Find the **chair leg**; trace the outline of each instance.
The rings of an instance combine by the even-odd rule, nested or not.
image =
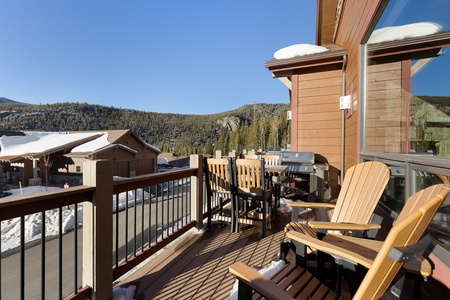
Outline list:
[[[291,241],[294,243],[296,255],[296,262],[295,262],[297,266],[302,266],[305,270],[307,266],[307,250],[306,245],[296,241]]]
[[[404,268],[401,268],[394,280],[392,285],[380,299],[391,300],[397,300],[401,298],[401,294],[403,289],[406,272]]]
[[[345,260],[342,260],[342,266],[345,278],[346,278],[351,296],[352,297],[354,296],[361,282],[361,277],[357,274],[356,265]]]

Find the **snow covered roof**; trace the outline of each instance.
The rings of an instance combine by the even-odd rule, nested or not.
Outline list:
[[[309,44],[295,44],[284,48],[280,49],[274,53],[273,57],[276,59],[286,59],[293,58],[298,56],[302,56],[314,54],[321,53],[329,51],[329,49],[325,47]]]
[[[373,31],[367,43],[368,44],[373,44],[392,41],[401,40],[405,39],[430,35],[436,33],[440,31],[442,27],[438,24],[429,22],[421,22],[417,23],[409,24],[398,26],[394,26],[381,28]]]
[[[15,156],[34,156],[29,154],[46,153],[50,153],[58,151],[66,147],[87,142],[105,134],[97,132],[85,133],[72,133],[72,134],[57,132],[24,132],[25,136],[4,136],[0,137],[0,157]]]
[[[12,136],[0,136],[0,160],[14,161],[23,157],[38,157],[45,153],[49,154],[64,150],[68,151],[72,154],[77,153],[92,153],[111,146],[118,147],[133,153],[137,153],[137,151],[119,143],[113,144],[109,135],[109,131],[94,131],[90,132],[77,132],[71,133],[63,132],[24,132],[23,136],[18,135]],[[130,130],[120,131],[121,132],[112,131],[115,141],[120,134],[128,133]],[[136,136],[142,142],[144,146],[160,153],[159,149],[144,142]]]
[[[298,44],[283,48],[274,53],[274,58],[273,58],[265,63],[265,67],[269,69],[276,77],[285,77],[290,75],[288,73],[295,69],[304,68],[313,68],[317,67],[321,68],[325,66],[330,69],[338,69],[342,68],[344,62],[344,58],[347,54],[348,51],[341,46],[334,44],[320,46],[307,44]]]
[[[107,146],[111,144],[108,140],[108,134],[105,134],[96,139],[80,145],[74,148],[70,151],[71,153],[82,152],[93,152],[97,150]]]

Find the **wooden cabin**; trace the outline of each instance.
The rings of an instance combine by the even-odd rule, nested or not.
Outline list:
[[[2,148],[0,152],[0,159],[3,171],[11,184],[16,185],[39,185],[45,182],[47,175],[50,183],[76,185],[81,184],[84,162],[90,160],[113,160],[113,175],[121,177],[132,177],[156,172],[157,155],[161,153],[159,149],[143,141],[130,130],[106,130],[104,131],[70,132],[60,133],[42,133],[36,132],[10,136],[4,135],[0,141]],[[17,152],[7,146],[16,145]],[[35,135],[30,140],[29,135]],[[12,138],[16,140],[11,142]]]

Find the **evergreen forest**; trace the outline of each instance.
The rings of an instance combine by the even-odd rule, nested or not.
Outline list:
[[[233,150],[240,152],[244,149],[264,150],[274,147],[286,148],[290,135],[290,127],[287,118],[288,104],[274,104],[258,103],[243,106],[234,110],[216,114],[204,115],[196,115],[149,112],[73,102],[33,105],[16,102],[5,98],[0,98],[0,118],[1,130],[8,131],[51,131],[58,132],[73,131],[130,129],[144,141],[159,148],[163,152],[171,152],[178,155],[203,154],[213,154],[215,150],[221,150],[227,153]]]

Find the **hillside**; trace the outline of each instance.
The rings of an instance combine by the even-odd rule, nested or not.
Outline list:
[[[184,155],[195,153],[212,153],[216,148],[226,151],[233,149],[237,150],[273,146],[283,146],[281,139],[287,135],[286,131],[289,127],[286,120],[286,112],[289,108],[289,104],[262,104],[246,105],[234,110],[212,115],[191,115],[148,112],[95,105],[84,103],[61,103],[41,105],[28,105],[0,97],[5,100],[0,102],[0,122],[2,130],[17,131],[68,131],[130,129],[145,141],[158,147],[163,151],[168,151]]]

